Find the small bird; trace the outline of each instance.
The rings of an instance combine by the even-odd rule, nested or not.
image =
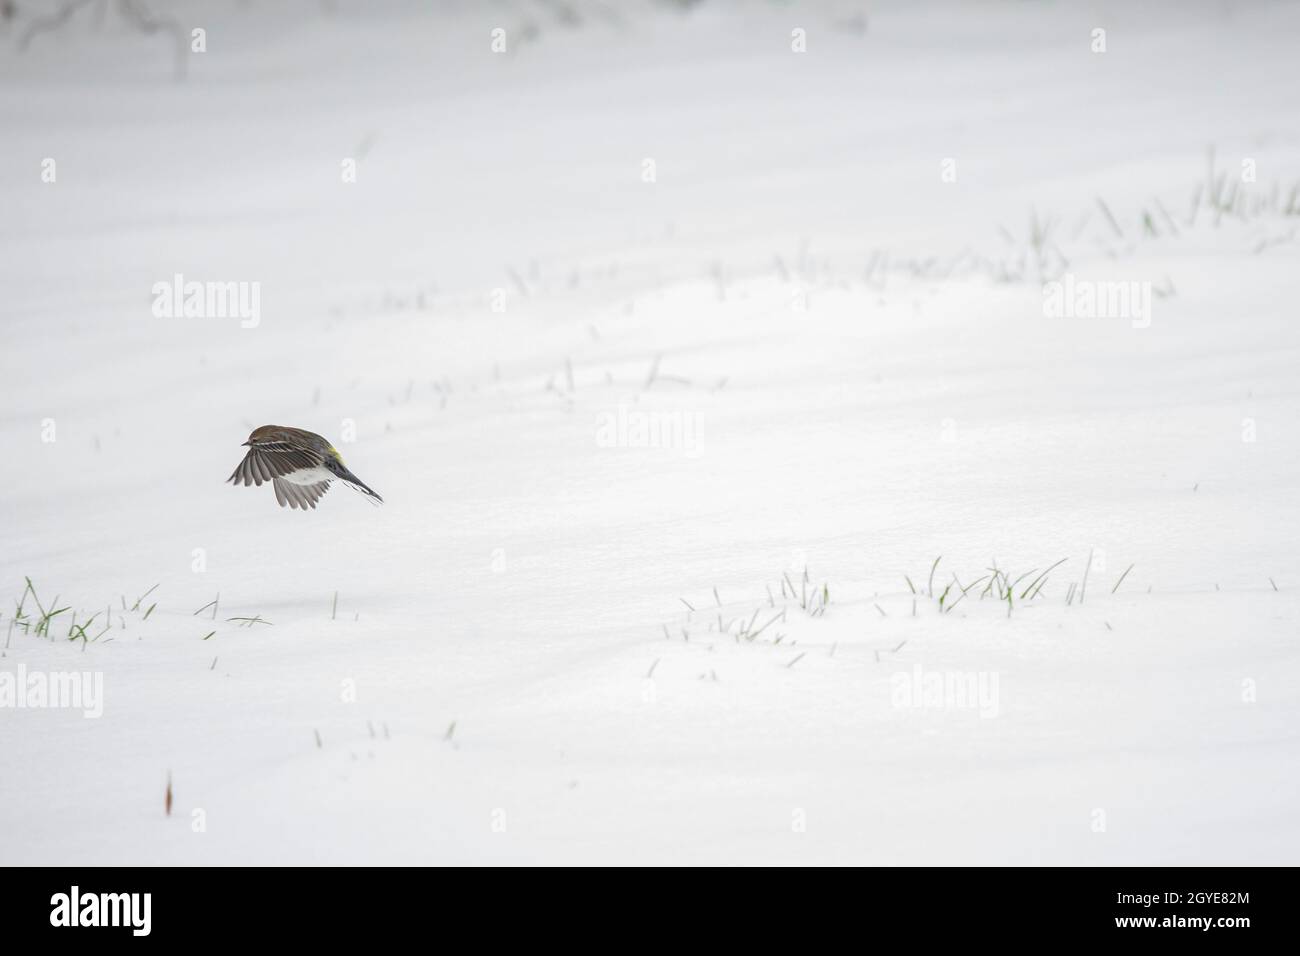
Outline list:
[[[254,430],[243,445],[250,449],[228,481],[237,485],[260,485],[265,481],[271,481],[279,506],[303,509],[314,508],[333,480],[338,479],[369,498],[375,504],[382,504],[382,497],[366,485],[345,466],[338,451],[324,437],[309,431],[285,426],[265,425]]]

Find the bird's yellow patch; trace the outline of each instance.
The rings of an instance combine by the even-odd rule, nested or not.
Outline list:
[[[330,445],[328,448],[329,453],[338,461],[342,464],[342,459],[341,455],[334,446]]]

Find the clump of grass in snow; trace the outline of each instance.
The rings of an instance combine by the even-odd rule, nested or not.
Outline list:
[[[31,633],[32,619],[26,612],[26,600],[29,594],[37,608],[37,615],[35,619],[35,632],[38,637],[50,637],[50,627],[54,618],[71,609],[67,606],[59,608],[58,603],[59,599],[57,595],[48,609],[42,603],[29,577],[25,577],[25,589],[16,604],[14,618],[23,628],[25,633]]]
[[[1253,255],[1296,242],[1300,231],[1294,224],[1300,213],[1300,181],[1286,182],[1276,179],[1268,189],[1262,184],[1244,186],[1241,177],[1230,170],[1216,168],[1214,148],[1209,149],[1205,179],[1193,185],[1190,209],[1181,225],[1158,196],[1127,214],[1117,214],[1101,195],[1093,198],[1093,211],[1084,214],[1068,239],[1078,241],[1096,212],[1100,227],[1092,237],[1103,243],[1112,259],[1132,254],[1142,242],[1177,239],[1203,222],[1217,229],[1228,221],[1256,227],[1250,236]],[[1036,208],[1031,206],[1026,236],[1022,241],[1004,226],[998,226],[1003,239],[1015,249],[1009,256],[966,255],[973,269],[991,275],[996,282],[1035,281],[1041,283],[1057,278],[1070,268],[1070,259],[1055,240],[1057,221],[1052,217],[1040,218]],[[1163,299],[1177,294],[1172,281],[1167,275],[1162,284],[1152,287],[1152,294]],[[1274,235],[1258,235],[1258,228],[1276,221],[1278,228]],[[874,256],[867,272],[868,286],[875,269]],[[956,263],[944,274],[935,276],[941,279],[955,270]],[[930,274],[914,267],[913,276]],[[1200,219],[1202,209],[1209,215]]]
[[[61,606],[58,595],[48,607],[42,602],[30,577],[25,577],[24,590],[15,604],[15,611],[11,618],[6,643],[7,648],[14,628],[19,627],[26,633],[54,640],[53,626],[56,618],[70,611],[69,626],[65,636],[68,641],[82,640],[84,649],[90,643],[98,641],[112,626],[111,605],[106,613],[106,625],[92,635],[91,628],[100,615],[98,611],[78,621],[79,614],[69,605]],[[26,603],[29,596],[36,607],[35,615],[28,612]],[[144,618],[152,611],[152,606]]]
[[[934,600],[941,614],[948,614],[978,587],[983,586],[977,593],[980,601],[990,599],[1006,605],[1009,617],[1017,604],[1031,602],[1040,597],[1048,584],[1054,571],[1067,562],[1069,558],[1062,558],[1042,569],[1035,568],[1015,576],[995,565],[985,569],[988,573],[964,584],[955,572],[936,596],[935,576],[941,560],[941,556],[935,559],[930,568],[925,595]],[[1093,552],[1090,552],[1081,581],[1070,582],[1066,595],[1066,606],[1073,604],[1076,598],[1083,604],[1092,565]],[[903,575],[913,602],[913,616],[916,616],[917,598],[921,595],[909,575]],[[1116,581],[1111,593],[1116,593],[1135,565],[1131,564]]]
[[[788,588],[789,598],[798,600],[800,608],[813,617],[818,617],[823,615],[829,602],[829,591],[827,582],[823,584],[820,590],[814,588],[810,593],[808,587],[810,579],[806,566],[802,572],[800,584],[797,590],[787,571],[783,573],[781,582],[782,598],[786,597]]]
[[[755,643],[778,622],[785,621],[792,601],[810,617],[817,618],[825,614],[830,603],[829,585],[825,581],[818,587],[812,586],[812,581],[805,567],[797,585],[789,572],[783,572],[779,580],[780,596],[783,606],[777,610],[777,598],[769,584],[764,586],[764,596],[769,614],[764,614],[763,599],[751,610],[734,617],[726,616],[720,611],[716,616],[716,621],[708,623],[708,631],[713,632],[715,623],[718,635],[731,635],[736,643]],[[679,601],[687,610],[687,621],[697,610],[696,606],[682,596]],[[712,586],[711,592],[718,607],[725,608],[718,587]],[[785,634],[775,633],[770,642],[775,646],[784,639]],[[690,642],[690,632],[682,626],[681,633],[684,640]],[[662,627],[666,639],[673,639],[668,627],[665,623]]]

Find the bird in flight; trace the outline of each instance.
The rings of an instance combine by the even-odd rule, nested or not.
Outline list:
[[[338,451],[324,437],[309,431],[285,426],[265,425],[254,430],[244,444],[249,450],[228,481],[237,485],[262,485],[264,481],[271,481],[279,506],[303,509],[314,508],[333,480],[338,479],[369,498],[375,504],[382,504],[383,498],[363,482],[345,466]]]

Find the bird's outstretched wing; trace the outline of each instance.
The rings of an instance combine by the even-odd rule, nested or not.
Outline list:
[[[323,460],[319,454],[308,449],[296,448],[286,444],[253,446],[227,481],[239,485],[258,485],[279,478],[296,471],[321,467]]]
[[[273,487],[277,500],[281,507],[287,506],[304,510],[315,509],[317,502],[329,488],[330,482],[326,481],[311,485],[298,485],[277,477],[272,480]]]

